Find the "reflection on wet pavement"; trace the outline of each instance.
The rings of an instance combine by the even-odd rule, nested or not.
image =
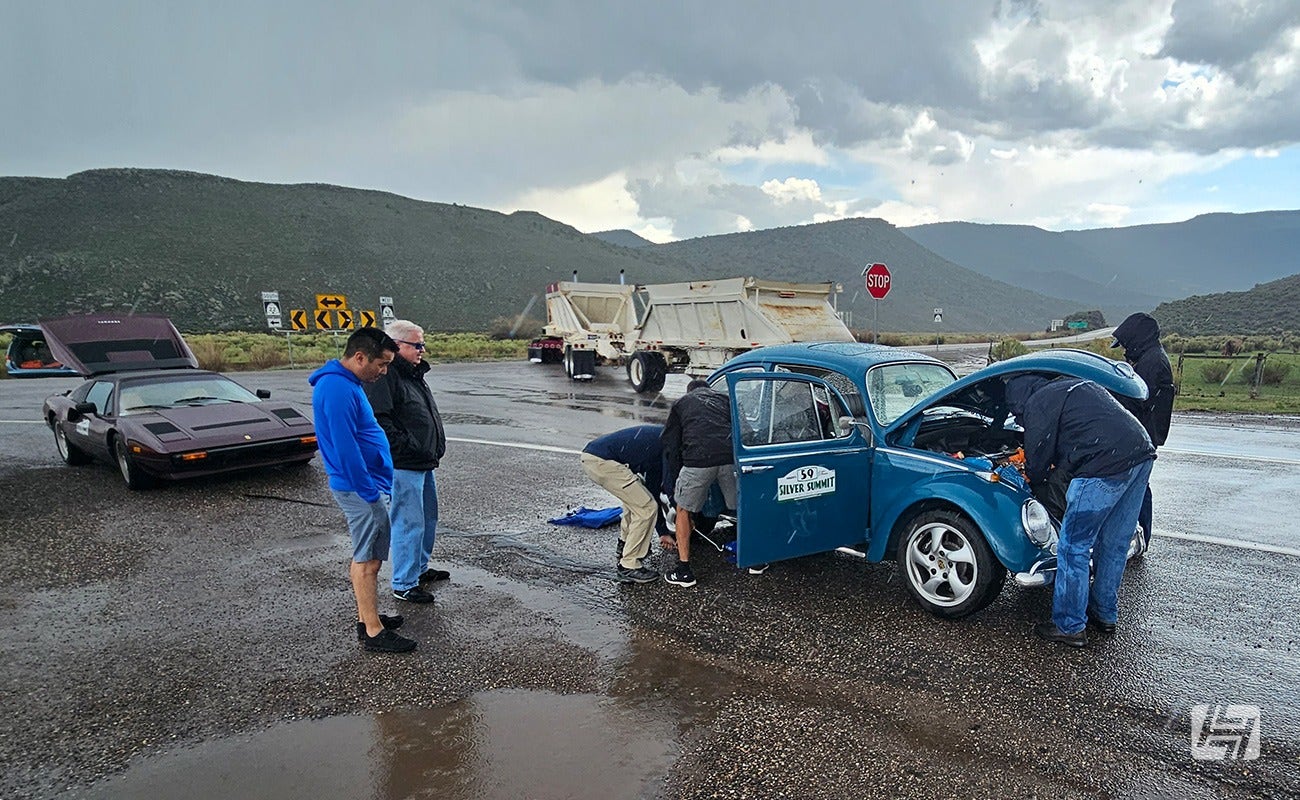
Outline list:
[[[285,800],[328,797],[375,798],[437,797],[441,800],[595,797],[616,799],[640,797],[662,780],[676,758],[676,730],[666,707],[657,710],[629,697],[613,699],[596,695],[560,695],[541,691],[505,690],[483,692],[441,708],[404,710],[367,716],[352,715],[279,724],[255,736],[227,739],[142,761],[119,777],[99,785],[94,797],[206,798],[273,797]]]

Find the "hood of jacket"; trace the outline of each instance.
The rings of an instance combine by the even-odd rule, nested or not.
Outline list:
[[[1138,312],[1127,317],[1116,329],[1113,335],[1114,339],[1112,348],[1123,347],[1130,360],[1135,360],[1142,353],[1159,345],[1159,329],[1157,321],[1148,313]]]
[[[314,387],[323,376],[330,375],[339,375],[344,376],[354,383],[360,385],[361,381],[338,360],[334,359],[329,361],[310,375],[308,379],[309,384]]]
[[[1029,374],[1015,375],[1006,381],[1006,402],[1011,413],[1019,419],[1023,417],[1024,410],[1031,395],[1043,386],[1050,382],[1048,378],[1040,375]]]

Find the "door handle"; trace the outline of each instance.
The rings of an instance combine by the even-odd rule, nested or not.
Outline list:
[[[774,468],[770,465],[743,465],[739,468],[742,474],[749,474],[766,471]]]

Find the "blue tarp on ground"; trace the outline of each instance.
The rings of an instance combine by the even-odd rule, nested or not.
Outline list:
[[[552,524],[578,526],[595,529],[619,522],[621,517],[621,507],[614,507],[602,509],[590,509],[584,506],[570,511],[564,516],[547,520]]]

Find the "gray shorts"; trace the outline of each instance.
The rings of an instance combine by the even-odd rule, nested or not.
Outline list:
[[[701,511],[708,499],[712,483],[717,482],[722,492],[727,508],[736,510],[736,481],[735,466],[731,464],[712,467],[682,467],[674,486],[674,497],[678,508],[694,513]]]
[[[344,513],[350,534],[353,548],[352,560],[358,563],[387,560],[390,548],[389,496],[381,494],[380,500],[374,503],[366,503],[356,492],[331,490],[336,502]]]

